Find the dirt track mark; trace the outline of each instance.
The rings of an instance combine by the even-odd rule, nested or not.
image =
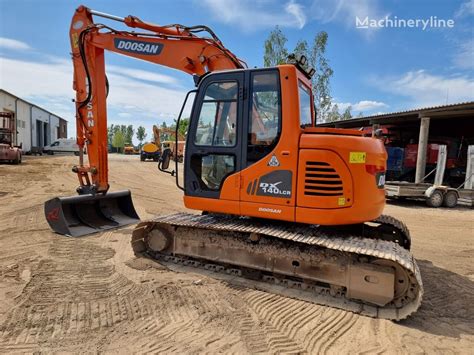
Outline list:
[[[249,306],[263,322],[265,325],[260,324],[259,331],[264,334],[258,338],[267,338],[268,347],[273,352],[291,352],[326,353],[338,338],[342,336],[352,328],[358,319],[354,314],[326,307],[322,307],[298,300],[293,300],[259,291],[249,290],[242,290],[241,295]]]
[[[433,333],[458,338],[462,335],[474,335],[474,309],[472,306],[474,303],[474,282],[468,277],[462,276],[439,267],[428,261],[419,260],[420,269],[423,275],[425,292],[423,302],[418,312],[412,317],[401,323],[409,327],[417,328],[421,330],[428,330]],[[432,320],[429,322],[425,321],[428,319]]]
[[[44,233],[49,231],[49,229],[43,215],[43,204],[36,204],[26,208],[16,210],[14,214],[7,213],[0,215],[0,224],[3,230],[0,234],[0,240],[3,250],[10,249],[28,253],[32,255],[41,254],[46,251],[51,240],[49,233]],[[12,256],[5,252],[4,255]]]
[[[167,285],[163,285],[153,290],[154,300],[147,300],[156,304],[156,311],[153,316],[140,319],[127,326],[127,333],[132,337],[135,351],[144,352],[201,352],[205,351],[218,352],[228,351],[239,341],[238,332],[232,319],[234,315],[232,307],[223,302],[219,302],[222,298],[222,287],[210,288],[206,286],[184,285],[180,287]],[[229,340],[229,334],[235,334]]]
[[[351,329],[357,320],[357,316],[352,313],[348,312],[343,312],[339,311],[334,315],[323,322],[324,326],[321,328],[319,333],[324,336],[319,336],[315,333],[315,337],[314,338],[318,340],[314,345],[314,350],[311,348],[311,352],[322,354],[326,354],[333,344],[341,337],[347,332]]]
[[[31,280],[17,299],[18,306],[11,310],[0,327],[0,341],[8,351],[10,345],[42,342],[57,338],[72,340],[79,335],[85,335],[96,329],[108,327],[120,322],[148,316],[153,313],[151,307],[145,307],[140,299],[153,298],[147,289],[133,283],[121,275],[114,272],[114,266],[106,261],[115,255],[112,249],[99,247],[93,243],[83,240],[58,238],[49,251],[50,258],[41,260],[32,273]]]
[[[242,338],[247,348],[250,353],[262,352],[287,353],[305,353],[305,348],[284,329],[284,324],[277,321],[281,310],[278,303],[281,297],[254,290],[248,289],[241,287],[233,286],[228,288],[235,290],[235,295],[231,301],[240,310],[236,314],[236,319],[240,319],[240,330]],[[230,295],[225,298],[229,300]]]
[[[25,227],[29,227],[41,225],[41,224],[46,225],[46,221],[44,220],[44,216],[41,214],[43,206],[44,205],[39,203],[25,208],[19,209],[15,209],[15,214],[11,215],[7,213],[1,215],[0,219],[4,224],[4,226],[11,227],[21,227],[16,231],[21,231]]]

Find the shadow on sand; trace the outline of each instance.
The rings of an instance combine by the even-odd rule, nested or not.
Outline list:
[[[421,306],[418,311],[407,319],[399,322],[399,324],[425,332],[432,334],[458,338],[463,334],[474,335],[474,282],[469,278],[438,267],[426,260],[417,260],[420,269],[424,287],[424,294]]]

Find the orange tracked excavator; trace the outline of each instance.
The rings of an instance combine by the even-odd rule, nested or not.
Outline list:
[[[182,186],[176,170],[176,183],[184,192],[184,203],[187,208],[202,211],[202,215],[182,213],[159,217],[138,223],[132,235],[132,246],[137,255],[145,255],[163,262],[207,269],[265,290],[386,319],[403,319],[419,307],[423,291],[419,270],[411,253],[409,231],[403,223],[382,213],[385,204],[384,187],[386,153],[382,142],[376,138],[365,137],[358,131],[315,127],[315,114],[311,84],[314,69],[308,68],[305,57],[291,57],[288,64],[271,68],[247,69],[245,63],[228,50],[207,26],[155,25],[131,16],[123,18],[97,12],[82,6],[75,11],[70,30],[76,97],[78,146],[82,149],[87,144],[88,164],[80,155],[79,164],[72,169],[79,177],[79,196],[54,198],[45,203],[45,215],[52,229],[58,233],[77,236],[138,222],[129,191],[108,192],[107,137],[106,101],[108,89],[104,60],[105,50],[180,70],[193,75],[196,88],[187,94],[178,119],[177,127],[187,100],[194,93],[194,99],[186,143]],[[121,22],[139,31],[118,30],[93,21],[93,16]],[[159,166],[162,171],[168,170],[170,150],[164,152]]]

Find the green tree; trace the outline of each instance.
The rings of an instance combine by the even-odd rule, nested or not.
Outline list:
[[[341,119],[344,120],[350,119],[352,118],[351,109],[352,111],[352,106],[348,106],[345,110],[343,114],[342,115]]]
[[[125,129],[124,136],[125,142],[129,144],[132,144],[133,140],[133,138],[135,131],[133,128],[133,125],[127,125]]]
[[[180,136],[186,137],[189,126],[190,119],[188,118],[182,118],[180,121],[180,123],[178,131]],[[174,122],[170,127],[171,130],[174,131],[176,130],[176,124],[177,120],[175,119],[174,118]],[[168,138],[171,139],[175,139],[175,134],[172,134],[172,137]]]
[[[326,117],[326,122],[330,122],[339,121],[341,118],[341,114],[340,116],[338,105],[336,104],[335,103],[332,107],[332,108],[328,113]]]
[[[114,137],[117,132],[121,132],[122,135],[125,139],[126,133],[126,126],[124,125],[116,125],[114,128]]]
[[[188,118],[184,118],[180,120],[180,125],[178,129],[179,134],[183,136],[184,137],[186,137],[188,131],[190,119]]]
[[[298,40],[298,41],[293,52],[296,56],[302,56],[302,55],[306,56],[309,61],[312,59],[309,57],[308,44],[306,40]],[[307,66],[309,62],[308,61],[306,66]]]
[[[314,68],[316,72],[312,79],[312,89],[319,122],[326,120],[328,113],[331,108],[332,99],[330,89],[330,79],[333,74],[333,72],[326,57],[326,51],[328,36],[327,32],[321,31],[314,38],[311,48],[306,40],[299,40],[296,44],[293,54],[298,55],[305,55],[308,60],[306,66],[310,66]],[[288,52],[286,46],[287,39],[281,30],[277,26],[270,34],[265,43],[264,66],[272,66],[287,62]]]
[[[333,74],[333,72],[326,57],[326,50],[328,35],[325,31],[321,31],[315,36],[312,49],[309,57],[311,65],[316,71],[316,73],[312,81],[313,85],[313,92],[315,96],[315,101],[318,117],[320,120],[324,121],[331,107],[332,100],[330,86],[330,79]]]
[[[123,152],[123,150],[125,143],[125,138],[121,130],[116,130],[113,137],[112,145],[117,149],[119,153]]]
[[[139,126],[137,130],[136,136],[140,143],[140,148],[142,147],[142,143],[146,138],[147,135],[146,132],[145,128],[143,126]]]
[[[108,138],[108,144],[111,145],[112,145],[112,142],[114,134],[115,127],[114,124],[110,124],[112,125],[108,126],[108,130],[107,134]]]
[[[274,30],[270,32],[270,33],[264,44],[264,67],[270,67],[285,63],[287,62],[288,52],[286,46],[287,39],[286,37],[277,25]]]
[[[161,128],[168,128],[167,124],[164,120],[162,124],[161,123]]]

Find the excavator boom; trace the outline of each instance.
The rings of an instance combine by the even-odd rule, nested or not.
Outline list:
[[[109,189],[108,172],[107,119],[106,100],[109,88],[106,75],[104,54],[105,50],[179,70],[192,75],[201,76],[209,72],[220,70],[243,68],[245,64],[226,48],[212,30],[205,26],[188,27],[178,24],[160,26],[144,22],[133,16],[123,18],[92,10],[84,6],[80,6],[73,16],[70,28],[70,38],[74,71],[73,87],[76,93],[76,120],[77,142],[80,154],[78,165],[73,167],[73,172],[77,174],[79,182],[78,191],[79,197],[55,198],[45,203],[45,216],[52,229],[57,233],[75,236],[88,234],[137,222],[139,218],[134,208],[129,191],[119,191],[112,194],[107,193]],[[130,28],[143,30],[143,32],[116,30],[106,25],[93,22],[93,16],[120,22]],[[86,146],[88,158],[86,163],[83,154]],[[207,37],[199,37],[199,33],[206,33]]]

